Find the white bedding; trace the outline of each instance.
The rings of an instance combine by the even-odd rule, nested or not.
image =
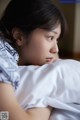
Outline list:
[[[38,107],[45,107],[50,106],[54,108],[55,108],[51,115],[50,120],[80,120],[80,62],[78,62],[74,60],[57,60],[59,61],[50,64],[46,64],[40,67],[41,66],[25,66],[19,67],[19,71],[21,76],[21,80],[20,85],[16,91],[16,94],[15,92],[18,101],[22,107],[26,110],[29,108]]]

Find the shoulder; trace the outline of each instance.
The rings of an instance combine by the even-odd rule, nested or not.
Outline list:
[[[12,50],[13,48],[6,42],[1,38],[0,39],[0,67],[4,68],[3,67],[7,70],[7,68],[14,68],[14,70],[17,66],[17,63],[15,59],[14,58],[14,57],[11,52],[12,52]]]
[[[5,83],[14,84],[14,87],[17,82],[18,84],[19,75],[17,71],[18,67],[15,57],[15,55],[11,52],[13,52],[13,48],[6,42],[1,38],[0,39],[0,81]]]
[[[2,56],[2,57],[13,61],[14,62],[18,61],[18,56],[19,58],[18,54],[14,48],[7,42],[8,40],[6,38],[2,37],[0,37],[0,56]]]

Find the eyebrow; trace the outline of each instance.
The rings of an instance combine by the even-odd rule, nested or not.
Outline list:
[[[53,30],[52,32],[54,32],[55,34],[59,34],[57,32]]]

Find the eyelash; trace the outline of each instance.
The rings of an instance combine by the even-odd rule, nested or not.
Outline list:
[[[51,42],[52,40],[53,42],[54,36],[48,36],[48,38]],[[57,44],[58,44],[58,40],[60,39],[56,39]]]
[[[52,41],[54,38],[54,36],[49,36],[48,38]]]

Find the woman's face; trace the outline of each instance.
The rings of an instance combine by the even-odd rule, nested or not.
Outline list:
[[[24,41],[25,41],[23,45],[23,49],[22,50],[19,62],[19,64],[24,65],[24,64],[27,65],[42,65],[48,63],[54,62],[57,59],[56,56],[57,55],[59,50],[58,49],[58,44],[57,46],[59,35],[60,37],[61,32],[61,28],[60,24],[52,31],[47,31],[43,29],[35,29],[28,37],[24,37]],[[28,41],[28,43],[25,42]]]

